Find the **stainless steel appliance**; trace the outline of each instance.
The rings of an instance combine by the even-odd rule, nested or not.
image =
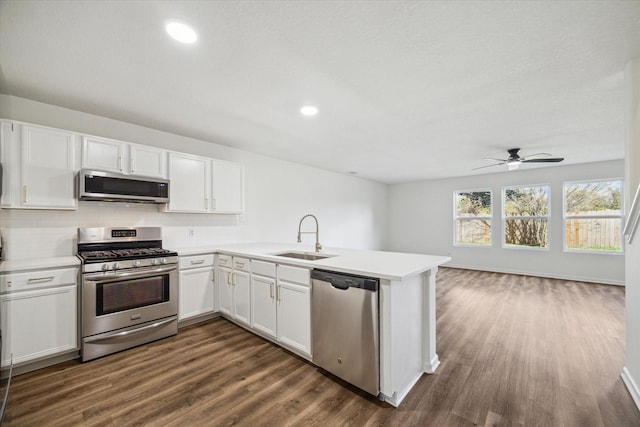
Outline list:
[[[82,338],[82,360],[86,361],[135,346],[169,336],[177,334],[178,254],[162,248],[161,227],[124,227],[120,228],[78,228],[78,255],[82,262],[81,298]]]
[[[320,367],[369,393],[377,396],[379,392],[379,314],[378,301],[379,279],[319,270],[311,270],[312,286],[312,321],[313,343],[313,362]]]
[[[165,179],[120,174],[100,171],[83,170],[78,173],[78,197],[80,200],[155,203],[161,204],[169,202],[169,181]]]

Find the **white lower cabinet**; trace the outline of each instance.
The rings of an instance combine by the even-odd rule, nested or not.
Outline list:
[[[311,358],[311,304],[310,269],[281,265],[270,262],[234,257],[222,254],[218,256],[217,275],[219,294],[219,311],[226,316],[248,326],[257,333],[278,343],[307,358]]]
[[[255,260],[252,264],[252,328],[262,334],[272,338],[281,344],[302,355],[311,357],[310,275],[308,269],[273,264]]]
[[[12,356],[14,364],[32,361],[78,349],[77,310],[77,268],[67,268],[65,269],[33,271],[0,275],[0,305],[2,333],[2,367],[9,366]]]
[[[250,260],[245,258],[233,257],[225,255],[218,255],[218,275],[220,307],[220,312],[231,318],[249,326],[250,322]]]
[[[276,298],[277,302],[277,340],[286,346],[304,355],[311,356],[311,304],[310,271],[306,269],[287,266],[278,266],[278,274]]]
[[[215,312],[214,287],[214,258],[213,254],[204,254],[206,255],[188,256],[180,257],[179,292],[178,317],[180,321],[202,315]]]
[[[259,261],[252,261],[251,288],[251,325],[253,329],[276,340],[277,336],[276,326],[277,328],[276,291],[276,264]]]

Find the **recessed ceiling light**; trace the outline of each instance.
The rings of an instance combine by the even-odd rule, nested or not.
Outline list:
[[[165,26],[167,33],[174,39],[182,43],[189,44],[195,43],[197,41],[198,37],[195,31],[189,26],[185,22],[175,21],[169,21]]]
[[[314,116],[318,114],[318,109],[316,106],[310,105],[305,105],[307,106],[303,106],[300,110],[300,113],[305,116]]]

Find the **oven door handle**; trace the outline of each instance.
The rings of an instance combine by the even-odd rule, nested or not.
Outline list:
[[[92,343],[110,340],[116,338],[120,338],[139,333],[163,326],[170,323],[176,321],[175,317],[174,317],[139,328],[121,332],[111,334],[93,338],[85,338],[84,342],[88,343]]]
[[[138,270],[130,272],[122,272],[111,274],[106,274],[102,272],[98,273],[89,274],[83,275],[83,279],[88,280],[99,282],[109,280],[127,278],[134,278],[147,276],[151,274],[170,272],[171,271],[177,270],[177,266],[171,265],[172,266],[161,267],[152,269],[144,270]]]

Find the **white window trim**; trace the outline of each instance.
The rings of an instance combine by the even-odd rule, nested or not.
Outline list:
[[[587,180],[567,181],[562,183],[562,192],[563,214],[562,226],[563,244],[563,252],[571,253],[590,254],[602,254],[615,256],[618,255],[624,255],[624,237],[622,234],[625,220],[624,195],[624,178],[607,178],[605,179],[595,179]],[[620,207],[621,211],[620,215],[579,215],[573,214],[569,215],[566,213],[567,209],[566,204],[566,184],[575,184],[597,182],[610,182],[612,181],[621,181],[621,192]],[[566,243],[566,219],[620,219],[621,223],[620,238],[621,246],[621,250],[617,252],[597,250],[567,248]]]
[[[456,247],[489,248],[493,247],[493,228],[494,202],[493,191],[489,188],[480,188],[482,189],[460,190],[455,190],[453,196],[453,233],[452,231],[453,239],[453,246]],[[471,193],[473,192],[487,192],[490,194],[491,204],[491,213],[486,216],[475,216],[457,217],[457,195],[460,193]],[[487,244],[457,243],[457,229],[456,224],[459,219],[468,220],[489,220],[490,224],[490,242]]]
[[[501,196],[502,205],[501,206],[501,215],[502,219],[501,224],[501,244],[503,249],[514,250],[549,251],[552,245],[551,232],[551,218],[552,214],[551,197],[552,185],[547,183],[542,184],[529,184],[509,186],[502,187]],[[505,216],[505,204],[506,191],[507,189],[526,188],[530,188],[533,187],[548,187],[548,214],[545,216]],[[547,247],[539,247],[523,245],[508,245],[506,242],[506,220],[517,220],[519,219],[543,219],[547,220]]]

